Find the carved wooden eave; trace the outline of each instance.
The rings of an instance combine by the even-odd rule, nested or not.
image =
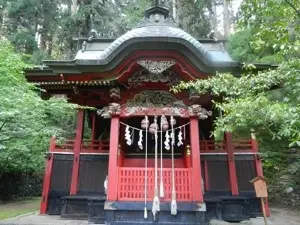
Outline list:
[[[71,85],[88,86],[109,86],[114,84],[116,82],[109,80],[94,80],[90,81],[48,81],[35,82],[32,84],[48,86],[49,85]]]
[[[133,107],[137,106],[142,107],[178,107],[185,108],[187,107],[185,103],[181,100],[177,99],[174,95],[167,91],[157,90],[149,91],[147,90],[137,94],[131,99],[127,101],[126,106],[129,107]]]
[[[187,106],[182,100],[177,99],[174,95],[167,91],[162,91],[160,90],[150,91],[147,90],[135,95],[132,99],[128,100],[125,105],[121,105],[117,103],[111,103],[106,107],[102,109],[98,110],[98,114],[105,118],[110,118],[114,115],[118,115],[122,117],[136,116],[151,115],[169,115],[178,116],[186,118],[193,116],[195,116],[202,120],[206,119],[210,116],[212,116],[212,112],[198,105]]]
[[[191,116],[195,116],[202,120],[206,119],[210,116],[212,116],[212,111],[208,111],[208,110],[204,108],[203,109],[201,105],[191,105],[193,106],[189,106],[188,109],[189,113]]]
[[[105,107],[102,109],[97,110],[97,114],[103,116],[101,117],[108,119],[106,118],[111,118],[113,116],[117,116],[121,114],[121,105],[117,103],[111,103],[106,107]]]
[[[165,70],[164,72],[160,73],[152,73],[145,69],[144,69],[135,73],[131,76],[128,79],[128,83],[136,84],[143,83],[162,83],[175,84],[180,82],[181,81],[182,81],[181,77],[179,76],[174,72],[170,70]]]

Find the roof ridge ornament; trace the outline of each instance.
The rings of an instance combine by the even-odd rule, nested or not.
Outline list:
[[[170,26],[177,27],[175,22],[173,18],[170,14],[170,12],[169,8],[166,4],[166,1],[164,0],[154,0],[153,3],[154,3],[153,6],[145,10],[145,16],[137,26],[137,27],[141,27],[157,25],[166,25]]]

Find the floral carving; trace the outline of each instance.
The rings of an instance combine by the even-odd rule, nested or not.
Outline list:
[[[201,105],[193,105],[188,108],[188,110],[190,115],[192,116],[196,116],[203,120],[208,118],[208,116],[212,116],[212,112],[207,110],[206,109],[201,107]]]
[[[183,101],[179,100],[172,94],[167,91],[144,91],[134,96],[134,98],[128,101],[127,100],[126,106],[131,107],[186,107]]]
[[[133,83],[151,82],[173,83],[177,83],[181,81],[181,78],[176,74],[173,71],[167,70],[161,73],[149,73],[149,71],[145,69],[141,70],[132,75],[128,80],[128,82]]]
[[[161,111],[166,115],[183,116],[184,116],[186,111],[185,110],[184,108],[176,107],[166,107],[161,109]],[[147,107],[125,107],[124,111],[123,112],[125,116],[130,116],[137,113],[146,113],[148,109]]]
[[[172,66],[175,65],[176,62],[172,61],[161,61],[145,60],[141,60],[143,61],[138,61],[137,63],[142,66],[150,72],[150,73],[159,74],[166,70]]]
[[[105,107],[104,108],[97,111],[97,114],[102,116],[104,118],[110,118],[114,115],[120,115],[121,111],[121,107],[120,104],[116,103],[109,103],[109,106]]]

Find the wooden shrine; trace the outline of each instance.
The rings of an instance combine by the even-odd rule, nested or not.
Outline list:
[[[257,176],[263,176],[261,161],[256,140],[254,134],[246,140],[233,140],[231,132],[224,133],[224,140],[217,141],[211,136],[214,120],[220,114],[211,107],[213,98],[210,94],[200,95],[188,91],[177,94],[170,92],[170,87],[182,81],[189,81],[209,78],[218,72],[231,72],[238,76],[242,73],[243,64],[232,60],[219,41],[208,39],[197,40],[176,26],[168,11],[164,6],[156,5],[145,11],[145,18],[136,27],[117,39],[111,40],[94,37],[87,39],[76,39],[82,46],[73,60],[44,60],[44,66],[26,70],[27,81],[34,83],[43,89],[42,98],[47,99],[58,95],[66,97],[69,102],[96,108],[93,110],[78,109],[75,136],[63,142],[58,142],[56,137],[51,138],[49,151],[46,157],[46,167],[40,214],[60,215],[64,218],[86,219],[93,223],[104,223],[113,225],[134,224],[208,224],[211,219],[230,221],[240,221],[261,215],[260,201],[255,194],[254,186],[248,181]],[[91,134],[88,140],[84,137],[84,127],[88,128]],[[268,65],[257,65],[258,69],[268,68]],[[89,126],[83,126],[86,121]]]

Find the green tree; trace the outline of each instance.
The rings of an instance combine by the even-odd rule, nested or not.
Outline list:
[[[278,55],[279,53],[285,57],[290,57],[299,56],[300,42],[300,2],[297,0],[270,0],[266,1],[262,0],[244,0],[241,9],[241,18],[239,24],[240,28],[243,29],[249,28],[252,30],[252,34],[250,44],[252,48],[258,51],[265,52],[275,51]]]
[[[70,128],[76,123],[72,121],[75,105],[67,104],[65,99],[57,98],[52,98],[47,101],[42,100],[39,95],[39,91],[33,86],[27,83],[23,73],[26,64],[22,60],[22,56],[14,51],[12,46],[5,41],[1,41],[0,46],[0,138],[0,178],[3,173],[10,172],[19,172],[40,171],[43,167],[44,162],[43,155],[47,149],[49,144],[49,139],[52,135],[67,136],[74,131]]]
[[[297,191],[300,186],[299,176],[300,172],[300,163],[299,158],[291,149],[300,147],[300,82],[299,73],[300,69],[299,48],[299,1],[289,0],[272,0],[268,1],[260,0],[251,1],[245,0],[240,11],[240,20],[237,33],[232,35],[227,46],[234,59],[243,62],[260,62],[277,63],[279,68],[257,72],[253,65],[245,64],[244,72],[240,77],[236,77],[231,74],[218,74],[206,80],[199,80],[187,83],[183,83],[174,88],[174,92],[186,89],[192,89],[200,93],[205,93],[209,92],[216,97],[214,103],[215,108],[223,111],[223,116],[215,119],[215,134],[219,135],[225,131],[233,131],[239,137],[246,137],[252,127],[256,130],[260,145],[260,149],[264,157],[264,166],[267,177],[270,181],[271,199],[282,200],[284,188],[292,186]],[[289,204],[297,204],[292,199],[300,196],[299,191],[295,192],[289,196],[285,196]],[[279,177],[287,177],[285,183],[279,182]]]
[[[176,6],[178,10],[177,15],[178,16],[177,23],[178,21],[180,27],[187,32],[196,38],[202,38],[207,36],[211,30],[210,21],[208,14],[206,13],[211,7],[211,1],[205,0],[196,0],[198,1],[190,0],[177,0],[177,6]]]

